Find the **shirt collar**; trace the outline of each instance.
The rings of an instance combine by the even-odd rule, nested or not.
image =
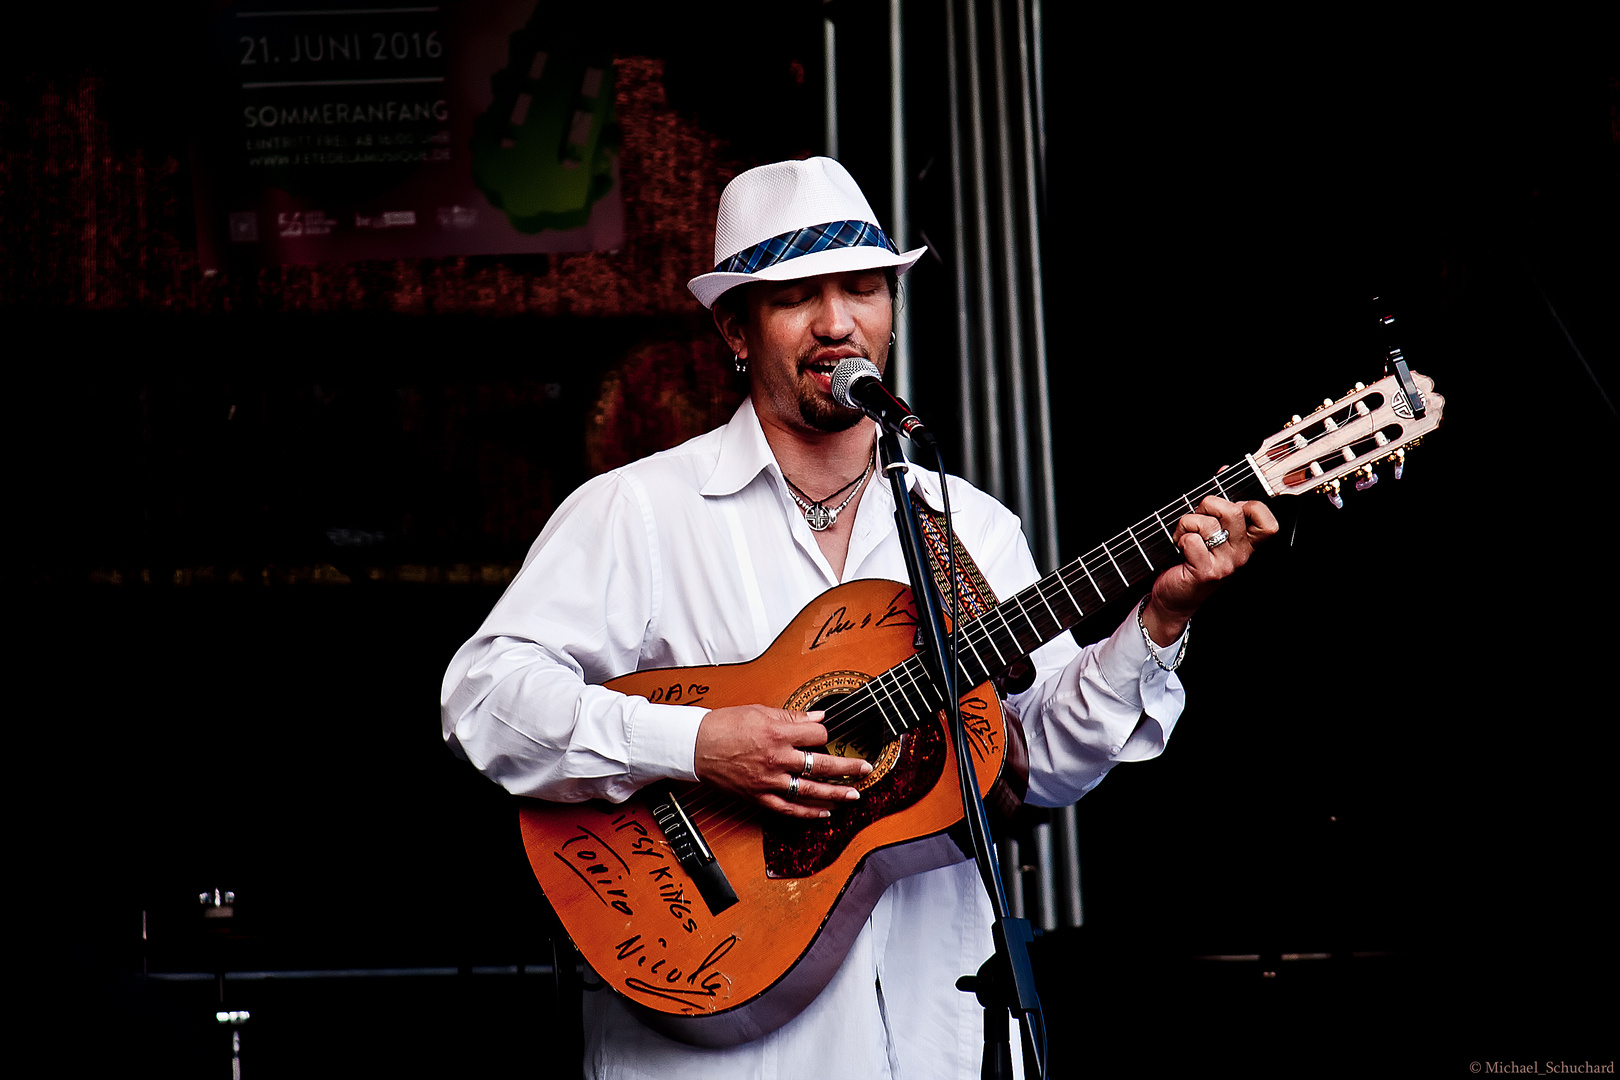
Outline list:
[[[931,509],[938,510],[942,508],[942,501],[938,474],[927,467],[920,464],[908,471],[910,491],[914,499],[918,499]]]
[[[713,472],[701,488],[703,496],[724,496],[734,494],[749,484],[762,471],[776,465],[775,460],[758,419],[751,397],[746,397],[722,432],[719,453]]]
[[[749,484],[764,470],[778,476],[780,471],[757,416],[751,397],[746,397],[722,432],[720,449],[714,470],[700,490],[703,496],[724,496],[734,494]],[[908,470],[908,488],[930,507],[937,510],[941,505],[938,476],[922,466]],[[874,475],[871,482],[881,487],[886,497],[890,488],[880,469]]]

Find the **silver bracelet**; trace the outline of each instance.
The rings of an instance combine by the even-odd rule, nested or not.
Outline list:
[[[1180,666],[1184,658],[1190,633],[1190,618],[1181,635],[1181,644],[1172,663],[1167,666],[1160,657],[1159,648],[1152,639],[1143,619],[1143,613],[1151,598],[1151,590],[1141,601],[1137,610],[1137,622],[1147,649],[1157,665],[1165,671],[1173,672]]]

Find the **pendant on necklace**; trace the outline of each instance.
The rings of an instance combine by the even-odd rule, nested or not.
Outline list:
[[[808,525],[812,530],[817,532],[824,531],[833,525],[836,521],[839,512],[818,504],[811,504],[803,508],[805,518]]]

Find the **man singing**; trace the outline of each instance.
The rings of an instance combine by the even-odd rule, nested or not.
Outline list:
[[[734,663],[759,656],[806,603],[842,582],[865,578],[907,580],[890,491],[875,470],[875,425],[830,397],[830,373],[842,358],[863,357],[883,370],[893,341],[896,282],[925,249],[898,253],[847,170],[831,159],[811,158],[747,170],[725,188],[718,212],[714,270],[689,282],[748,379],[750,393],[727,426],[594,479],[575,492],[552,516],[509,589],[448,667],[442,697],[444,736],[453,749],[511,792],[558,802],[624,799],[657,780],[698,781],[776,814],[814,820],[861,796],[855,784],[872,769],[867,761],[826,753],[822,713],[791,712],[771,702],[715,709],[650,702],[598,684],[638,669]],[[971,861],[903,877],[884,890],[827,986],[795,1016],[756,1040],[718,1049],[692,1046],[653,1031],[622,998],[598,984],[585,994],[586,1073],[598,1077],[767,1077],[824,1080],[831,1076],[977,1077],[981,1058],[982,1009],[953,983],[992,954],[989,905]],[[1265,506],[1210,498],[1176,522],[1175,540],[1186,560],[1158,575],[1146,600],[1108,639],[1078,650],[1066,633],[1033,653],[1034,685],[1004,702],[1026,732],[1030,761],[1029,802],[1063,806],[1093,788],[1116,762],[1148,759],[1162,752],[1185,698],[1176,676],[1190,615],[1277,525]],[[997,596],[1009,597],[1039,577],[1015,515],[954,476],[950,493],[958,537]],[[920,470],[909,473],[913,500],[940,509],[938,480]]]

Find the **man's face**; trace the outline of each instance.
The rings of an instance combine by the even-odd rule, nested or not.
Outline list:
[[[830,375],[839,361],[856,355],[869,359],[882,371],[886,366],[894,308],[885,271],[879,269],[830,274],[787,282],[759,282],[746,287],[746,321],[737,320],[734,312],[721,312],[716,318],[729,345],[749,362],[751,393],[763,423],[775,422],[802,432],[841,432],[859,423],[862,413],[837,405],[830,396]]]

